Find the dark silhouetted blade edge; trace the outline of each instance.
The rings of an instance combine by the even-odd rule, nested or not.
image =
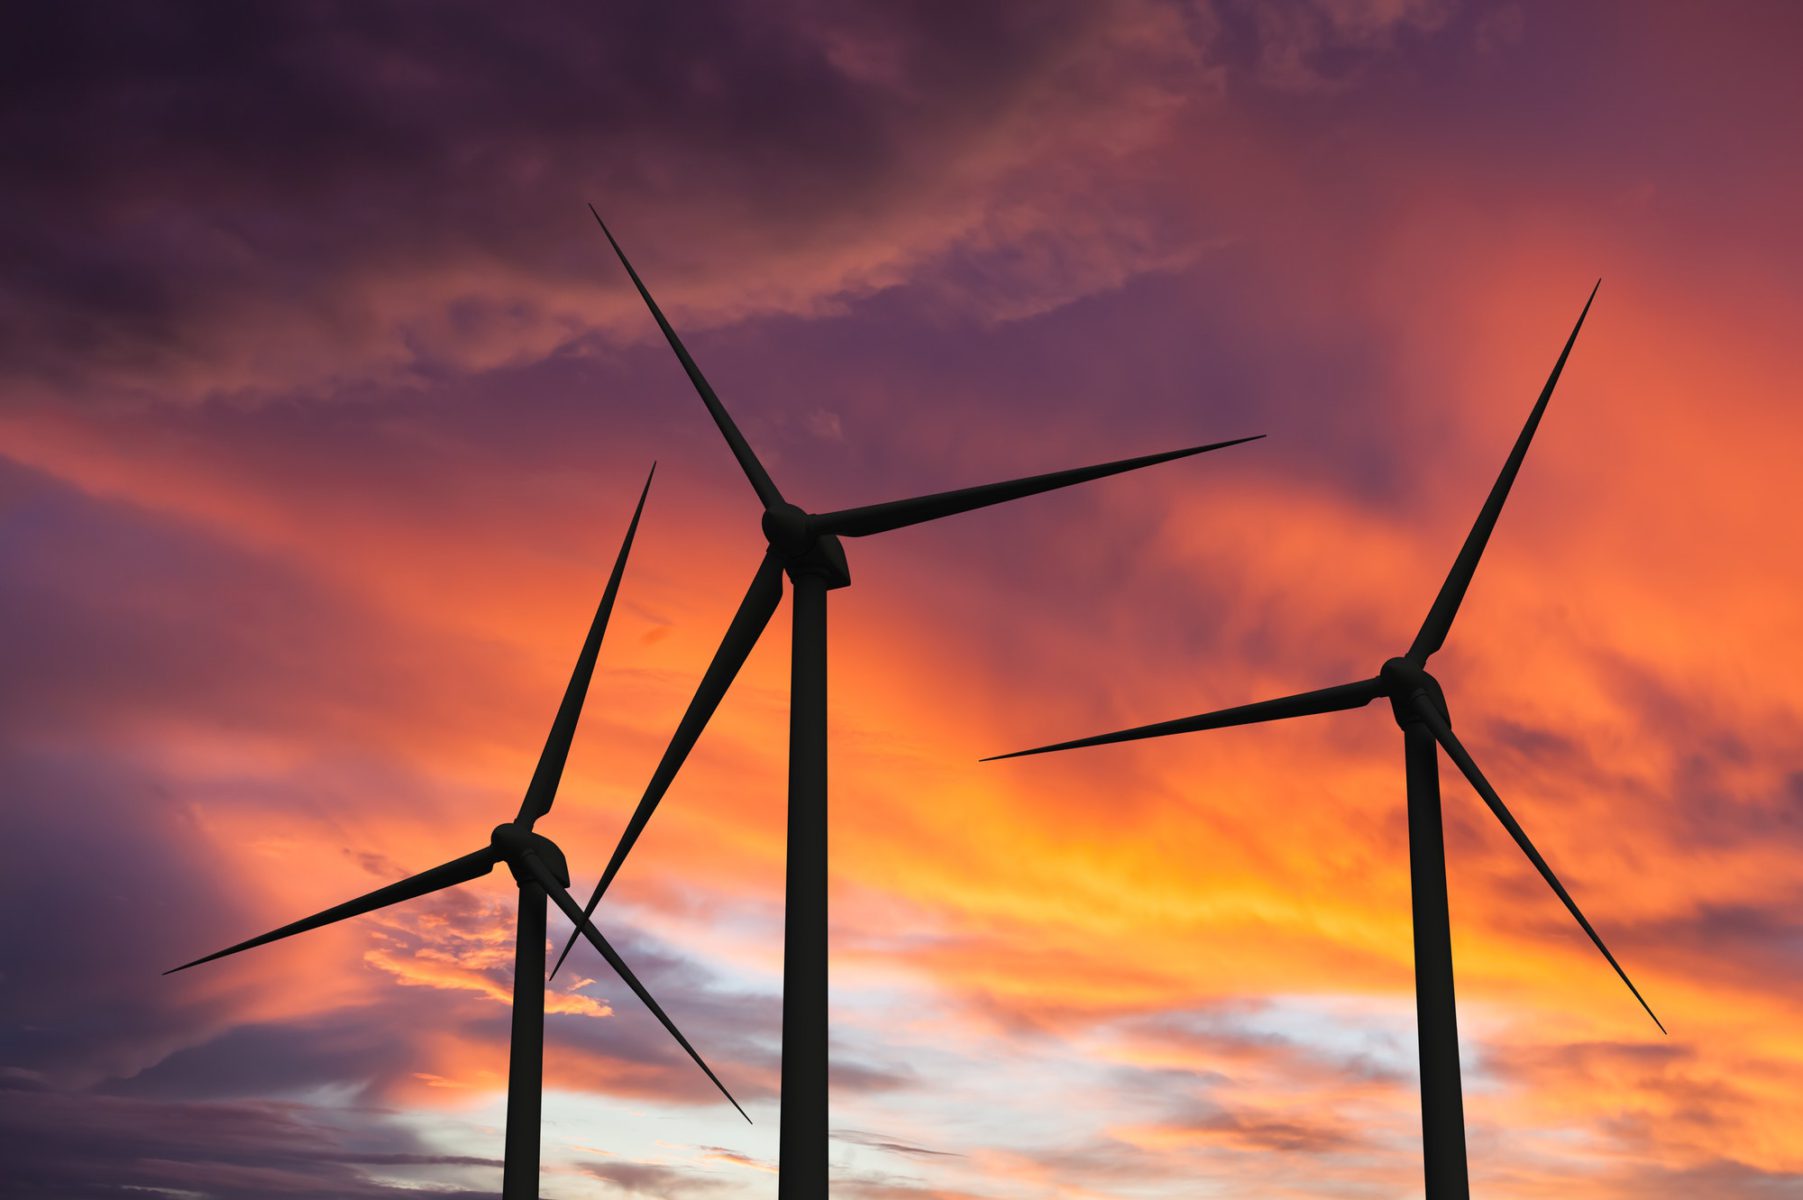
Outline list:
[[[529,829],[552,808],[605,634],[655,470],[654,463],[646,480],[597,610],[515,821]]]
[[[671,325],[651,295],[605,223],[591,203],[590,210],[696,389],[765,508],[770,509],[784,503],[782,496]]]
[[[767,624],[781,598],[783,569],[775,557],[766,553],[726,633],[616,847],[604,873],[582,912],[591,916],[625,860]],[[572,933],[551,972],[553,979],[577,940]]]
[[[885,532],[1073,485],[1261,439],[1262,434],[1227,441],[924,496],[817,515],[810,519],[810,527],[817,533],[856,537]]]
[[[980,761],[994,761],[1031,755],[1272,721],[1363,707],[1382,693],[1381,681],[1374,678],[1275,699],[1056,744],[989,757]]]
[[[311,916],[164,972],[170,974],[252,948],[438,891],[481,876],[491,871],[499,858],[492,846],[477,851],[384,887]]]
[[[1479,515],[1461,549],[1406,657],[1419,666],[1441,648],[1520,468],[1600,284],[1600,279],[1594,287]]]
[[[619,976],[634,992],[731,1104],[750,1123],[748,1115],[638,978],[577,905],[574,899],[536,855],[527,855],[523,860],[529,870],[561,910],[571,919],[580,935],[584,936],[593,944]]]
[[[1662,1032],[1667,1032],[1660,1020],[1522,829],[1433,704],[1424,696],[1416,696],[1415,704],[1430,730],[1496,817]]]

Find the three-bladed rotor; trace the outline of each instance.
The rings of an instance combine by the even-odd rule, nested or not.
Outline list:
[[[815,575],[829,588],[847,587],[851,579],[841,538],[874,535],[1259,439],[1257,435],[1018,479],[825,513],[811,513],[785,499],[603,220],[591,205],[591,212],[722,435],[762,506],[761,523],[767,550],[718,649],[584,911],[593,913],[780,602],[783,576]],[[553,969],[553,978],[575,942],[571,937]]]
[[[515,820],[495,826],[485,847],[323,911],[172,969],[169,974],[464,883],[490,873],[498,863],[506,863],[521,888],[540,888],[573,921],[577,935],[586,938],[742,1116],[747,1115],[656,1000],[568,892],[570,877],[564,852],[532,826],[551,809],[563,773],[601,645],[652,480],[648,475],[603,595]]]
[[[1523,428],[1415,638],[1404,655],[1386,660],[1376,677],[1271,700],[1000,755],[982,761],[991,761],[1306,716],[1363,707],[1379,697],[1388,698],[1399,727],[1424,726],[1459,769],[1661,1031],[1665,1028],[1453,732],[1446,699],[1439,682],[1425,669],[1429,658],[1442,647],[1595,296],[1594,286]]]

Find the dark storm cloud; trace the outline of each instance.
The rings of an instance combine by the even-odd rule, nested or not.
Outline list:
[[[7,783],[6,835],[0,841],[0,905],[5,911],[2,946],[8,985],[0,991],[0,1063],[63,1081],[86,1081],[129,1073],[185,1041],[223,1015],[219,1002],[195,998],[159,979],[160,971],[190,955],[196,939],[214,940],[229,927],[230,900],[201,851],[191,812],[158,801],[159,773],[151,767],[72,751],[31,752],[0,742],[0,765]]]
[[[0,202],[0,256],[9,266],[0,295],[0,353],[15,374],[68,379],[100,371],[139,385],[169,373],[197,387],[352,380],[373,363],[423,366],[447,355],[502,361],[567,341],[584,323],[554,291],[594,289],[599,245],[580,203],[595,198],[628,229],[657,230],[659,245],[722,252],[714,225],[755,229],[759,252],[803,253],[869,234],[843,222],[847,209],[876,224],[896,218],[932,166],[989,153],[984,141],[1024,103],[1061,102],[1074,88],[1066,68],[1089,42],[1114,37],[1105,6],[1071,3],[997,6],[556,4],[509,10],[469,1],[435,5],[325,3],[302,6],[35,4],[17,18],[0,59],[0,166],[15,183]],[[334,361],[305,361],[330,345]]]
[[[4,953],[22,986],[7,988],[0,1004],[0,1061],[64,1077],[126,1077],[182,1046],[216,1033],[228,1003],[190,977],[162,979],[167,968],[256,932],[208,831],[209,808],[235,812],[268,807],[276,833],[297,813],[317,816],[321,800],[344,788],[403,797],[421,786],[358,748],[359,722],[332,718],[321,696],[402,694],[404,673],[384,651],[365,656],[351,669],[331,665],[333,651],[368,635],[345,636],[370,620],[353,603],[262,558],[130,505],[93,501],[62,484],[0,462],[0,551],[7,564],[7,587],[0,590],[0,622],[20,632],[0,688],[0,753],[9,811],[3,840]],[[314,753],[284,772],[197,783],[145,744],[148,730],[186,729],[202,736],[312,736]],[[256,1060],[226,1053],[212,1061],[252,1085]],[[384,1055],[347,1051],[345,1060],[375,1071]],[[292,1051],[297,1068],[316,1050],[334,1057],[323,1045]],[[393,638],[371,637],[393,649],[412,639],[395,630]],[[380,1035],[367,1030],[359,1046],[372,1051]],[[59,914],[54,925],[36,919],[45,910]]]
[[[321,1018],[279,1024],[237,1026],[200,1045],[184,1048],[114,1086],[111,1091],[130,1096],[221,1099],[283,1096],[330,1085],[345,1086],[360,1080],[376,1082],[403,1078],[419,1068],[418,1048],[396,1030],[396,1013],[384,1010],[335,1012]]]
[[[261,1200],[273,1194],[300,1200],[357,1200],[419,1196],[464,1200],[493,1194],[484,1176],[498,1173],[500,1163],[483,1157],[434,1155],[405,1130],[370,1111],[348,1113],[355,1131],[337,1127],[322,1113],[303,1106],[266,1103],[198,1103],[65,1093],[31,1088],[0,1077],[0,1161],[4,1161],[8,1195],[19,1200],[114,1200],[127,1195],[172,1194],[215,1200]]]
[[[30,980],[0,991],[0,1063],[62,1090],[96,1088],[123,1095],[188,1099],[297,1094],[326,1084],[377,1095],[423,1066],[420,1034],[432,1026],[421,1013],[444,1004],[441,993],[389,988],[383,1003],[283,1025],[244,1023],[235,1013],[244,968],[215,968],[215,978],[162,977],[162,970],[249,933],[240,901],[221,880],[193,808],[166,801],[160,769],[126,757],[26,751],[0,743],[0,766],[10,787],[6,838],[0,841],[1,899],[7,915],[0,941],[9,980]]]

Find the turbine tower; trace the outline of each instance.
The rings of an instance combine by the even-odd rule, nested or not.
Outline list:
[[[168,974],[476,879],[505,862],[518,885],[519,897],[502,1193],[503,1200],[538,1200],[542,1093],[547,897],[557,904],[741,1115],[745,1112],[617,952],[592,924],[567,890],[570,878],[563,852],[533,826],[552,806],[651,481],[648,475],[602,598],[521,805],[512,821],[494,827],[486,847],[329,909],[172,969]]]
[[[868,536],[1252,440],[1261,435],[1014,480],[834,512],[810,513],[784,499],[593,206],[591,211],[727,443],[761,503],[766,551],[722,642],[584,912],[593,912],[779,603],[785,573],[793,584],[793,608],[783,992],[779,1200],[817,1200],[826,1195],[828,1067],[827,833],[827,592],[851,583],[841,538]]]
[[[1664,1027],[1453,732],[1442,687],[1426,669],[1429,658],[1441,648],[1595,295],[1594,286],[1573,330],[1421,628],[1404,655],[1384,661],[1376,677],[1281,698],[998,756],[989,761],[1359,708],[1380,697],[1388,699],[1404,740],[1425,1179],[1427,1200],[1467,1200],[1468,1188],[1438,773],[1438,748],[1443,748],[1660,1029]]]

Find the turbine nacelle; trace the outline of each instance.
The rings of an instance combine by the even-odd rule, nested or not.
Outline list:
[[[816,518],[795,505],[784,502],[767,507],[761,519],[761,526],[772,554],[780,561],[792,578],[805,573],[818,573],[827,579],[829,588],[845,587],[850,584],[849,569],[842,544],[837,536],[818,532]]]
[[[1450,728],[1451,721],[1443,691],[1437,680],[1422,667],[1402,656],[1388,659],[1381,667],[1378,678],[1383,688],[1383,693],[1391,702],[1395,719],[1400,727],[1422,724],[1423,717],[1415,702],[1418,696],[1424,696]]]
[[[499,825],[491,832],[490,843],[509,867],[517,882],[524,883],[535,878],[525,865],[525,858],[537,857],[551,873],[561,886],[568,887],[571,880],[565,856],[559,847],[548,838],[510,821]]]

